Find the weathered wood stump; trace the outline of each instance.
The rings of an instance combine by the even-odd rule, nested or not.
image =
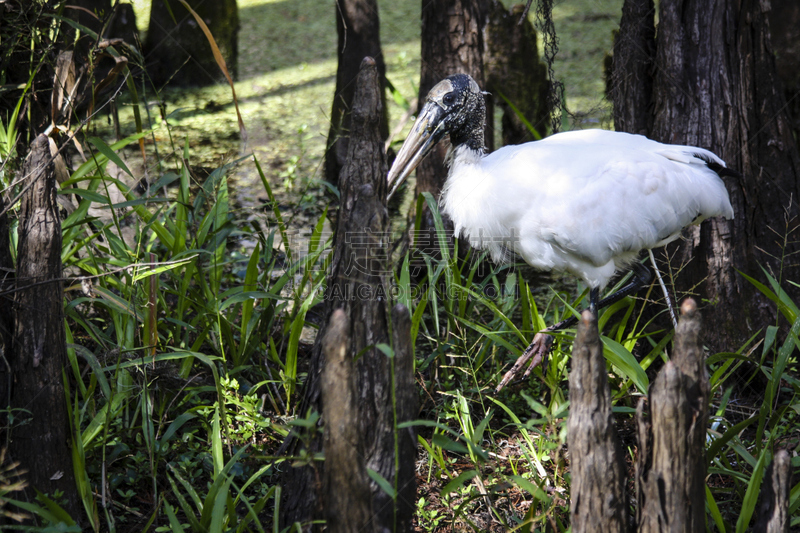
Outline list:
[[[323,415],[325,419],[324,440],[325,466],[324,473],[325,515],[327,530],[333,533],[355,533],[375,531],[372,521],[372,501],[364,459],[360,452],[363,448],[357,419],[358,409],[354,363],[350,351],[349,322],[343,310],[337,309],[332,315],[322,342],[322,348],[325,359],[321,382],[322,403],[325,407]]]
[[[572,353],[572,369],[569,376],[570,410],[568,422],[568,444],[572,479],[570,515],[573,532],[624,532],[629,530],[629,519],[625,486],[626,478],[622,450],[614,427],[610,391],[607,376],[606,363],[595,317],[590,311],[583,311]]]
[[[387,166],[379,127],[381,112],[380,86],[375,61],[365,57],[359,74],[354,102],[347,162],[340,177],[341,202],[325,299],[327,317],[339,309],[348,317],[349,357],[359,356],[355,365],[357,409],[355,419],[365,466],[377,473],[397,489],[396,500],[370,480],[374,529],[410,532],[415,500],[414,469],[416,439],[408,439],[406,429],[401,430],[398,439],[400,455],[395,454],[395,425],[416,417],[416,394],[413,388],[413,363],[408,338],[407,318],[401,319],[402,311],[394,311],[400,322],[394,326],[394,355],[390,358],[378,346],[391,345],[389,297],[388,216],[386,208],[386,182]],[[318,471],[327,469],[327,464],[318,463],[312,467],[293,468],[285,474],[284,523],[304,522],[325,516],[327,503],[317,487]],[[326,413],[341,406],[327,404],[320,394],[320,374],[326,362],[322,344],[328,329],[327,322],[320,330],[314,347],[299,413],[305,415],[309,410]],[[295,455],[303,444],[298,438],[287,443],[289,454]],[[323,449],[319,438],[310,441],[308,452],[314,454]]]
[[[786,450],[780,450],[775,455],[772,462],[766,471],[761,489],[757,521],[754,531],[761,531],[769,533],[788,533],[790,524],[789,505],[789,499],[791,484],[791,464],[789,456]]]
[[[649,392],[649,413],[646,400],[642,398],[637,409],[639,440],[635,474],[637,501],[635,530],[641,532],[705,532],[706,470],[705,443],[708,421],[709,383],[700,336],[701,320],[694,301],[688,298],[681,307],[682,316],[676,332],[673,357],[658,374]],[[620,448],[613,425],[610,392],[606,376],[606,367],[595,318],[587,310],[582,317],[573,349],[572,370],[570,374],[570,412],[568,424],[568,441],[572,479],[571,496],[571,525],[574,532],[632,531],[625,488],[625,472]],[[791,485],[791,466],[787,451],[778,451],[765,476],[755,531],[782,533],[789,531],[789,493]]]
[[[661,371],[652,385],[649,394],[650,420],[645,419],[644,405],[640,403],[638,411],[639,439],[639,450],[636,475],[639,529],[642,533],[668,531],[705,532],[705,478],[706,468],[705,443],[708,419],[709,384],[700,336],[701,320],[694,301],[688,298],[681,306],[682,315],[675,336],[674,352],[671,359]]]
[[[10,364],[13,375],[11,402],[17,422],[25,423],[11,428],[10,461],[20,461],[21,468],[26,469],[31,499],[35,497],[34,488],[51,494],[62,490],[66,501],[65,510],[78,520],[82,514],[77,496],[72,463],[68,417],[62,374],[67,358],[64,324],[61,252],[62,236],[56,196],[55,170],[46,135],[39,135],[33,142],[23,169],[26,184],[34,182],[21,201],[14,312],[15,322],[12,358]]]

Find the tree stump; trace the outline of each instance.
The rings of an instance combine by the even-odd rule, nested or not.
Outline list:
[[[34,141],[22,175],[27,177],[24,183],[34,182],[21,201],[16,281],[14,347],[11,365],[13,376],[11,403],[16,419],[15,427],[11,429],[10,460],[19,462],[28,473],[26,477],[30,484],[28,498],[34,499],[33,487],[45,493],[63,492],[66,501],[65,510],[76,519],[82,516],[73,474],[68,415],[61,372],[67,360],[64,324],[61,252],[61,227],[56,198],[55,172],[46,135],[39,135]]]
[[[325,464],[324,474],[325,514],[327,531],[334,533],[356,533],[374,531],[369,481],[361,452],[364,447],[358,425],[358,410],[355,374],[348,333],[350,325],[344,310],[337,309],[331,317],[322,345],[325,362],[321,380],[322,403],[325,407],[323,415],[325,419],[324,442]]]
[[[576,533],[587,532],[624,532],[629,530],[629,520],[625,487],[626,479],[623,457],[619,441],[614,427],[610,393],[605,360],[595,317],[590,311],[583,311],[572,353],[572,369],[569,376],[570,410],[568,422],[568,444],[572,482],[570,512],[572,531]]]
[[[401,304],[396,304],[392,310],[392,332],[394,355],[394,388],[396,392],[395,404],[396,408],[396,426],[417,419],[419,412],[419,398],[414,373],[414,352],[411,340],[411,318],[409,309]],[[398,429],[396,466],[397,470],[395,518],[397,532],[414,532],[413,521],[416,509],[416,476],[417,436],[415,428]]]
[[[415,502],[413,468],[409,480],[406,463],[415,464],[415,447],[403,444],[407,430],[399,430],[400,450],[409,455],[395,456],[395,424],[416,416],[415,407],[400,404],[401,399],[414,393],[404,389],[413,381],[413,375],[406,375],[414,365],[397,354],[409,353],[408,342],[395,338],[395,356],[390,358],[377,346],[392,344],[389,329],[389,279],[388,213],[386,207],[387,168],[379,124],[381,113],[380,85],[375,61],[365,57],[358,78],[352,113],[352,125],[347,162],[340,177],[341,204],[325,298],[326,318],[340,308],[349,319],[350,354],[360,355],[356,364],[357,429],[362,438],[365,466],[377,473],[398,489],[399,497],[395,500],[374,482],[370,483],[374,528],[409,532]],[[312,518],[323,518],[326,502],[321,500],[316,483],[318,472],[327,465],[317,464],[313,467],[295,468],[285,473],[284,523],[306,522]],[[309,371],[299,412],[304,415],[309,411],[325,412],[325,403],[320,394],[320,374],[325,364],[321,341],[327,335],[327,319],[313,347]],[[290,436],[285,446],[293,456],[299,451],[301,441]],[[321,450],[320,438],[311,440],[308,451],[311,455]]]
[[[705,475],[706,471],[705,442],[708,420],[709,385],[700,335],[701,321],[694,301],[688,298],[681,306],[682,316],[675,334],[675,348],[672,358],[659,373],[650,390],[650,421],[644,419],[644,406],[640,403],[638,414],[640,446],[637,463],[638,525],[642,533],[669,531],[705,532]]]
[[[768,533],[788,533],[790,524],[789,505],[789,498],[792,478],[791,473],[791,463],[787,450],[780,450],[775,455],[772,462],[766,471],[761,489],[757,521],[754,531],[762,531]]]

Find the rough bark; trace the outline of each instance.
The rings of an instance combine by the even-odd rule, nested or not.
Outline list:
[[[627,0],[623,6],[620,27],[615,39],[610,97],[614,103],[614,124],[616,130],[645,135],[649,134],[652,118],[650,111],[652,103],[652,75],[655,47],[654,0]]]
[[[792,478],[791,473],[791,464],[789,456],[786,450],[780,450],[775,455],[773,461],[768,468],[763,479],[760,496],[760,506],[758,512],[757,521],[754,531],[762,531],[768,533],[788,533],[790,524],[789,505],[789,498]]]
[[[6,212],[0,215],[0,410],[4,410],[10,405],[11,375],[10,359],[13,352],[12,342],[13,338],[13,303],[14,269],[13,260],[11,255],[8,216]],[[2,194],[0,194],[0,214],[5,208],[5,202]],[[6,423],[6,415],[0,415],[0,426],[5,427]]]
[[[28,498],[35,498],[34,488],[52,495],[56,491],[63,491],[66,511],[76,518],[82,516],[75,485],[70,447],[70,436],[62,373],[67,358],[64,326],[61,254],[61,229],[56,198],[55,170],[51,158],[47,136],[40,135],[34,141],[23,171],[26,184],[34,182],[21,201],[15,303],[14,353],[11,362],[13,374],[12,406],[18,425],[11,429],[10,460],[20,462],[22,468],[28,470],[27,479],[30,484]]]
[[[418,419],[419,403],[417,388],[414,376],[414,352],[411,340],[411,319],[409,309],[398,303],[392,310],[392,334],[394,354],[394,365],[396,408],[396,421],[398,425]],[[398,430],[397,447],[398,452],[397,463],[397,473],[396,532],[414,532],[413,520],[416,509],[416,479],[417,435],[413,427]]]
[[[341,170],[346,162],[351,119],[350,111],[356,87],[356,81],[361,63],[364,57],[371,57],[375,60],[378,70],[382,108],[379,125],[381,136],[384,141],[388,136],[388,118],[385,97],[385,64],[380,43],[378,0],[336,0],[336,12],[338,43],[337,51],[338,63],[335,90],[331,113],[331,125],[328,136],[325,160],[325,177],[330,183],[337,184]]]
[[[725,178],[736,218],[731,221],[713,219],[685,231],[685,239],[672,243],[669,250],[674,269],[686,265],[675,281],[679,292],[694,290],[703,300],[715,304],[714,312],[707,315],[710,348],[727,350],[740,345],[756,328],[774,319],[774,308],[736,270],[759,276],[761,264],[783,279],[796,279],[800,273],[800,265],[783,259],[799,248],[796,223],[800,162],[775,65],[767,17],[770,3],[757,0],[666,0],[661,2],[652,81],[652,105],[645,120],[640,117],[642,110],[631,106],[647,93],[646,79],[631,78],[629,83],[616,87],[615,115],[635,117],[616,125],[620,128],[640,128],[642,123],[650,125],[648,136],[662,142],[700,146],[718,153],[742,178]],[[615,54],[614,63],[631,61]],[[626,0],[626,5],[636,12],[630,5],[641,0]],[[790,287],[792,297],[800,296]]]
[[[778,77],[782,81],[796,141],[800,144],[800,4],[794,0],[771,0],[771,9],[767,13],[771,29],[773,48],[775,52]]]
[[[641,533],[670,531],[705,532],[705,440],[708,417],[709,386],[700,336],[700,318],[694,301],[688,298],[681,307],[682,316],[675,335],[675,347],[673,356],[658,375],[650,389],[650,422],[646,422],[639,412],[640,442],[646,444],[640,447],[637,467],[638,523]]]
[[[371,58],[365,58],[359,74],[352,115],[352,127],[347,162],[341,174],[341,204],[325,298],[327,317],[337,309],[343,310],[350,320],[349,336],[351,340],[350,353],[360,355],[356,365],[358,404],[358,430],[363,439],[364,447],[362,451],[366,466],[377,472],[391,483],[395,483],[395,453],[394,414],[392,409],[391,368],[392,360],[375,346],[390,343],[388,305],[388,215],[385,204],[387,168],[379,124],[382,111],[377,66]],[[316,474],[325,465],[317,464],[315,468],[303,467],[287,471],[285,478],[284,523],[306,522],[313,517],[321,517],[324,506],[316,492]],[[319,374],[325,363],[320,341],[327,333],[324,325],[320,330],[312,354],[308,375],[299,412],[325,411],[319,389]],[[375,528],[394,530],[395,503],[372,481],[370,485]],[[287,444],[291,455],[299,451],[301,440],[291,439]],[[319,439],[311,440],[309,452],[316,453],[320,448]]]
[[[606,364],[595,317],[588,311],[583,311],[572,353],[572,369],[569,376],[570,410],[568,422],[568,443],[572,481],[570,513],[572,531],[577,532],[623,532],[629,530],[629,519],[627,510],[626,479],[623,457],[613,420],[610,390],[607,378]]]
[[[192,15],[178,1],[170,3],[177,25],[170,14],[165,0],[153,1],[144,53],[148,61],[147,70],[153,82],[159,85],[167,83],[184,86],[201,86],[224,82],[225,78],[213,56],[212,49],[204,33]],[[211,2],[203,0],[188,0],[188,3],[207,25],[213,36],[232,78],[236,80],[238,48],[238,11],[236,0],[219,0]]]
[[[429,91],[437,83],[448,76],[459,73],[469,74],[481,87],[485,86],[483,63],[484,43],[484,31],[490,6],[490,0],[456,0],[445,2],[433,2],[422,0],[421,66],[419,101],[422,106]],[[416,195],[429,191],[437,200],[448,173],[445,158],[449,145],[449,140],[445,139],[436,146],[416,169]],[[438,239],[433,234],[435,227],[430,211],[424,206],[420,228],[415,228],[417,243],[422,243],[430,253],[437,248]],[[491,97],[486,98],[486,115],[489,119],[485,133],[485,143],[488,148],[493,148],[493,103]],[[445,231],[452,231],[453,227],[449,219],[444,217]]]
[[[495,102],[503,110],[502,123],[502,145],[517,144],[535,140],[534,135],[520,117],[520,114],[535,129],[540,138],[546,136],[550,118],[548,103],[549,84],[546,65],[539,59],[536,30],[526,16],[520,23],[525,6],[519,3],[508,10],[498,1],[491,7],[485,32],[484,61],[486,84],[485,89],[494,95]],[[515,107],[515,111],[505,99]]]
[[[358,425],[358,410],[355,373],[348,333],[350,326],[346,314],[339,308],[331,316],[325,336],[322,340],[322,349],[325,360],[321,380],[322,403],[325,407],[324,451],[325,455],[324,483],[326,529],[333,533],[356,533],[374,531],[369,483],[361,451],[364,447]]]

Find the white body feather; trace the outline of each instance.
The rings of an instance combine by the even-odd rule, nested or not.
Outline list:
[[[472,245],[489,251],[495,261],[504,260],[507,249],[517,253],[529,264],[539,269],[568,271],[584,279],[591,288],[604,288],[615,273],[636,258],[640,250],[661,246],[677,238],[684,227],[715,215],[733,219],[733,212],[724,183],[697,154],[722,166],[724,162],[711,152],[700,148],[662,144],[642,136],[602,130],[584,130],[558,134],[535,142],[505,147],[485,156],[465,146],[458,147],[450,155],[450,173],[440,200],[443,211],[454,221],[456,235],[464,235]]]

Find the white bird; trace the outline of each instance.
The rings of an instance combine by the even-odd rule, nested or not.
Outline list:
[[[636,261],[639,251],[665,245],[679,237],[683,228],[717,216],[733,219],[733,210],[721,175],[734,174],[716,154],[702,148],[658,143],[643,136],[603,130],[583,130],[556,134],[539,141],[503,147],[487,155],[484,145],[485,102],[483,93],[472,77],[460,73],[442,81],[432,88],[388,175],[389,198],[439,140],[449,133],[452,146],[447,157],[450,170],[439,200],[442,211],[453,221],[456,236],[465,236],[473,247],[488,250],[494,261],[503,261],[513,251],[536,269],[570,272],[583,280],[590,289],[590,309],[596,314],[598,308],[618,300],[617,293],[599,303],[599,293],[617,272],[633,267],[637,277],[623,291],[625,296],[651,281],[650,270]],[[535,353],[540,362],[550,348],[551,336],[539,333],[509,374],[515,373]],[[550,331],[571,325],[562,323],[545,330]]]

